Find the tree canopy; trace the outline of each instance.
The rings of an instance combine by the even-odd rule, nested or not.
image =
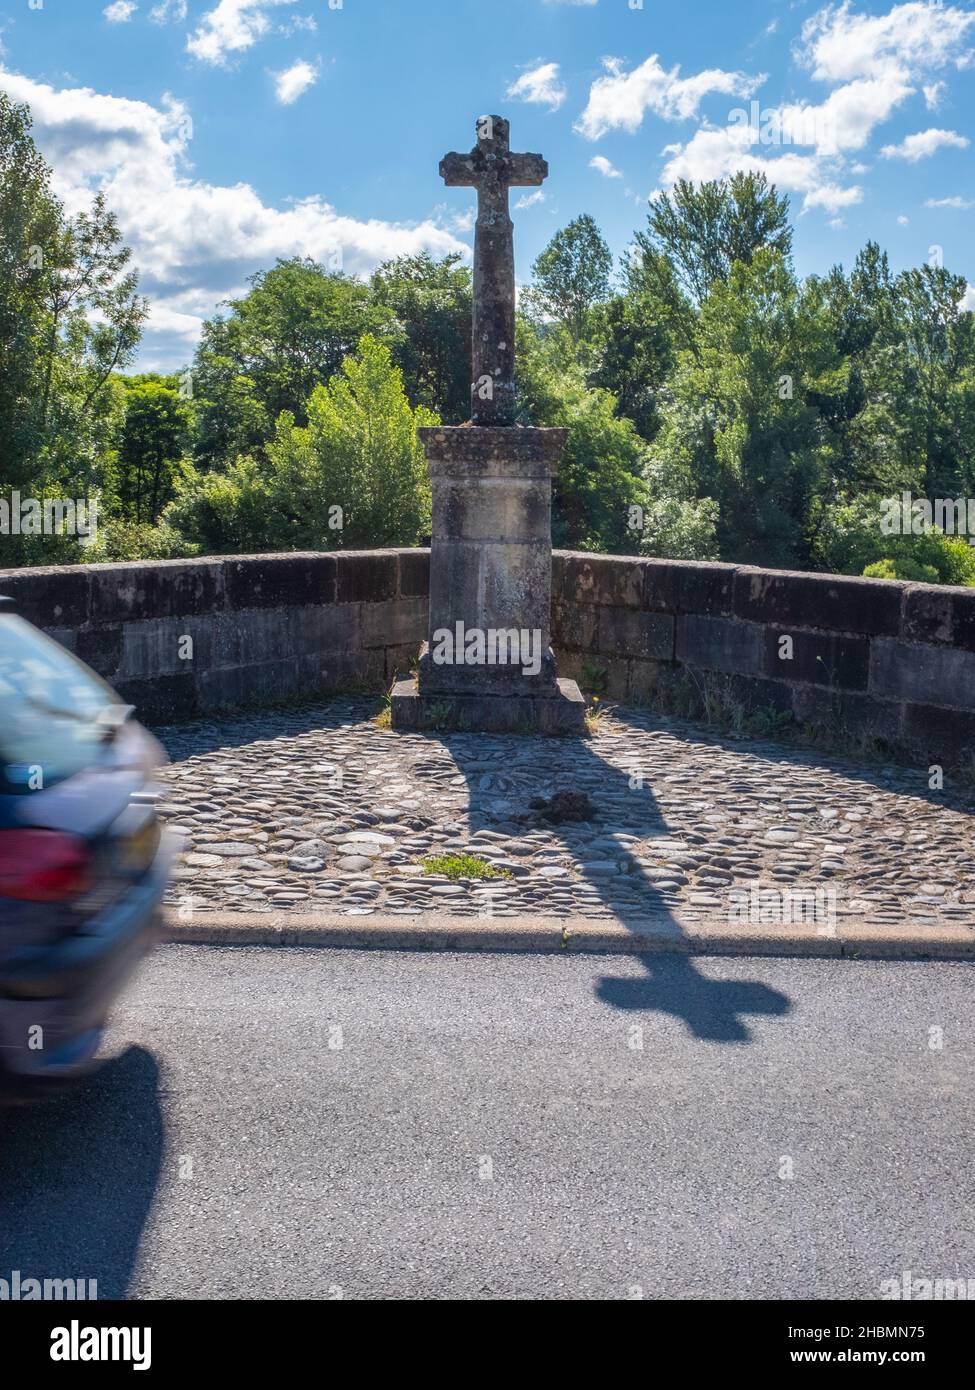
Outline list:
[[[650,199],[646,220],[617,266],[593,216],[582,214],[554,233],[522,289],[517,324],[518,422],[569,429],[552,505],[554,540],[565,546],[975,584],[975,547],[936,526],[880,527],[892,497],[967,498],[975,492],[975,325],[965,278],[930,263],[895,272],[880,245],[868,241],[851,265],[801,279],[794,272],[789,202],[759,173],[738,173],[726,180],[678,184]],[[407,255],[382,263],[366,281],[302,256],[281,260],[251,277],[245,293],[221,306],[205,324],[192,362],[171,373],[129,374],[147,312],[114,216],[100,197],[81,216],[67,217],[32,138],[29,112],[0,93],[0,487],[44,496],[98,497],[103,526],[96,543],[85,547],[67,537],[4,536],[4,564],[159,556],[217,551],[415,544],[430,527],[427,470],[415,432],[425,422],[465,423],[470,409],[472,284],[470,269],[459,256]]]

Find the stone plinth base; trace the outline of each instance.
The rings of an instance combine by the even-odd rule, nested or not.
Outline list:
[[[394,729],[419,731],[438,730],[538,733],[556,735],[581,735],[586,733],[585,701],[575,681],[561,679],[557,680],[557,693],[549,696],[518,696],[483,693],[421,694],[413,678],[395,682],[391,696],[391,718]]]

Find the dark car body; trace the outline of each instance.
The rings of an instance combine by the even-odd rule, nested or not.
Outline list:
[[[176,848],[157,820],[155,771],[164,759],[158,743],[131,718],[131,712],[93,672],[33,626],[4,608],[0,610],[0,1101],[83,1075],[93,1062],[110,1009],[125,982],[158,935],[159,910]]]

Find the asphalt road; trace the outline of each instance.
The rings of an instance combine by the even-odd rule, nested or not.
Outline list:
[[[604,957],[437,955],[169,946],[149,961],[115,1017],[109,1064],[86,1090],[42,1109],[8,1112],[0,1122],[0,1272],[98,1279],[100,1296],[306,1298],[874,1298],[889,1277],[975,1277],[975,1170],[970,1159],[975,1107],[974,976],[966,964]]]

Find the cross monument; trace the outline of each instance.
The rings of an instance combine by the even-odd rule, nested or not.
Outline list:
[[[438,426],[420,429],[431,477],[432,511],[428,641],[421,650],[416,679],[397,679],[391,697],[392,724],[396,729],[455,728],[475,730],[583,733],[586,707],[576,682],[558,679],[550,644],[552,556],[551,537],[551,484],[568,430],[515,424],[515,286],[512,224],[508,206],[509,187],[539,186],[548,175],[547,163],[539,154],[512,154],[507,119],[485,115],[476,122],[477,142],[469,154],[449,153],[439,164],[446,185],[478,190],[473,279],[471,422],[460,426]]]

